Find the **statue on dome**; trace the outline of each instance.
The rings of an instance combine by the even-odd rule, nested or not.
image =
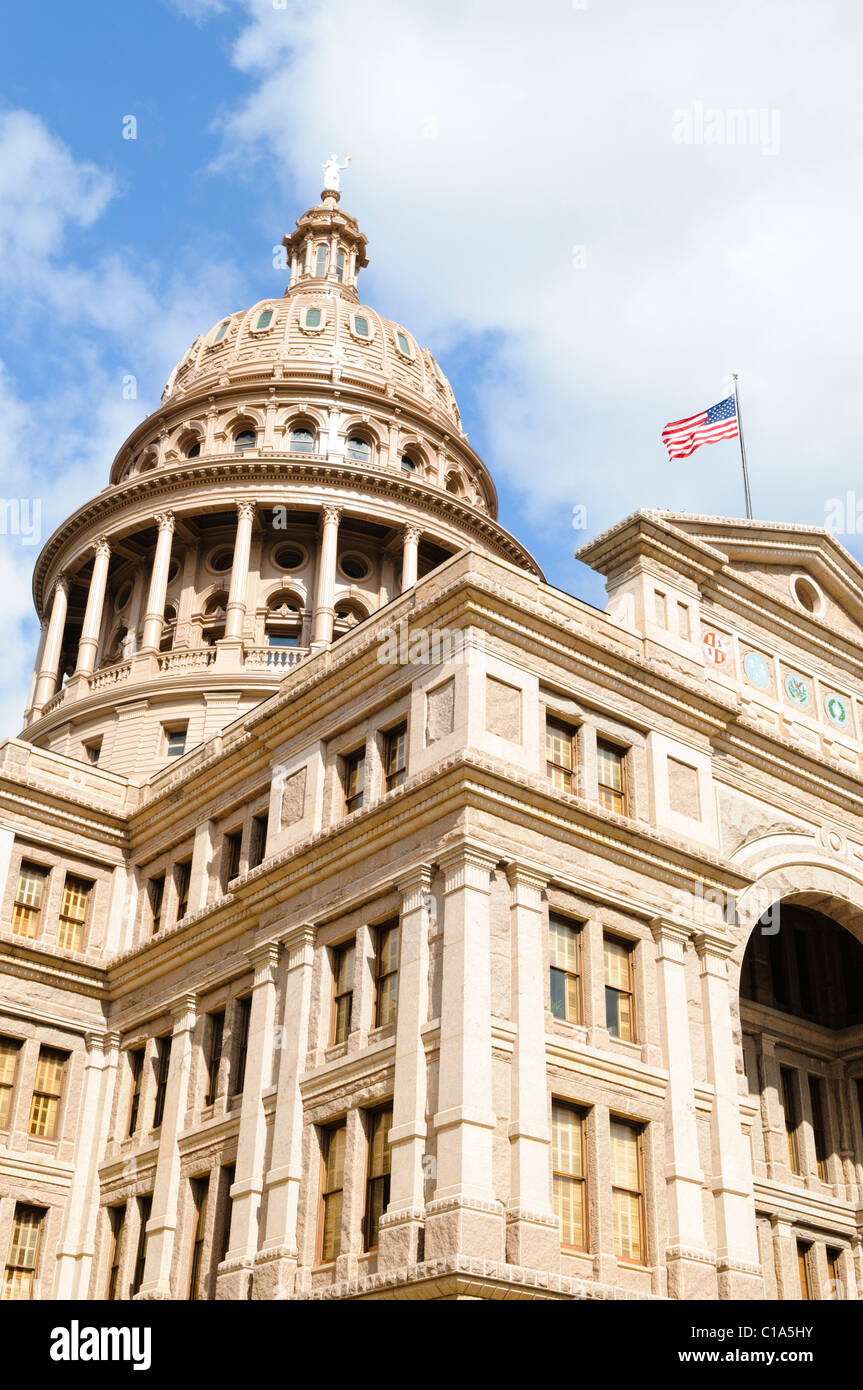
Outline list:
[[[348,167],[351,160],[351,155],[346,156],[345,164],[339,165],[337,154],[332,154],[328,160],[322,165],[324,176],[324,190],[340,191],[340,172]]]

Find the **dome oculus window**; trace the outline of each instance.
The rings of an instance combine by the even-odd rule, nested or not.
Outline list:
[[[255,431],[250,429],[243,429],[234,436],[234,452],[239,453],[256,447],[257,439]]]
[[[213,551],[208,560],[210,569],[218,573],[222,573],[228,571],[231,567],[233,560],[233,549],[230,547],[220,547]]]
[[[320,329],[322,326],[322,312],[320,308],[310,308],[305,311],[304,322],[304,327],[308,329]]]
[[[306,556],[303,550],[297,545],[286,544],[278,547],[275,551],[273,557],[274,563],[283,570],[295,570],[301,567],[306,561]]]
[[[225,337],[230,326],[230,320],[225,320],[219,327],[213,339],[213,345],[220,343]]]
[[[346,577],[354,581],[360,581],[366,578],[369,573],[370,567],[368,562],[363,556],[356,554],[345,554],[340,561],[340,569]]]
[[[305,427],[297,427],[290,430],[289,443],[289,452],[306,453],[310,453],[314,451],[314,436],[311,430]]]
[[[371,462],[371,446],[369,442],[363,438],[358,436],[351,436],[347,442],[347,457],[353,460],[363,462]]]
[[[401,330],[397,330],[395,335],[397,344],[399,350],[404,356],[409,358],[413,356],[409,340]]]
[[[814,583],[807,576],[799,575],[792,580],[792,593],[798,605],[808,613],[815,615],[821,611],[823,601],[821,593]]]
[[[355,315],[353,321],[353,329],[356,336],[368,339],[370,335],[368,319],[364,316]]]

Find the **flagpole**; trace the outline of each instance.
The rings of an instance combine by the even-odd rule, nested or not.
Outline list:
[[[750,491],[745,448],[737,385],[738,378],[736,373],[733,372],[734,394],[737,419],[745,494],[746,513],[747,519],[752,519],[752,512]]]

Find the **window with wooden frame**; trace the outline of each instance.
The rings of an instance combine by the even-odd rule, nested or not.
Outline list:
[[[216,1099],[223,1046],[225,1015],[225,1010],[220,1010],[207,1015],[206,1024],[207,1041],[206,1046],[207,1084],[204,1100],[204,1106],[211,1106]]]
[[[610,1125],[612,1198],[615,1253],[620,1260],[640,1264],[646,1263],[646,1246],[644,1225],[643,1157],[642,1153],[643,1135],[641,1126],[612,1116]]]
[[[823,1082],[820,1078],[809,1075],[808,1081],[814,1145],[816,1158],[817,1177],[823,1181],[827,1181],[827,1169],[828,1149],[824,1110],[824,1097]]]
[[[158,934],[162,923],[162,913],[164,897],[165,875],[161,874],[149,879],[147,887],[152,935]]]
[[[41,1047],[38,1059],[28,1127],[28,1132],[31,1136],[52,1139],[57,1137],[65,1077],[69,1054],[53,1048]]]
[[[265,811],[254,816],[252,820],[249,857],[249,869],[256,868],[265,860],[269,817],[268,812]]]
[[[240,869],[242,842],[242,829],[225,835],[223,841],[221,865],[222,870],[221,879],[221,885],[223,892],[227,892],[230,881],[239,875]]]
[[[127,1055],[131,1085],[128,1130],[128,1137],[134,1136],[138,1127],[145,1052],[144,1048],[130,1049]]]
[[[17,1040],[2,1036],[0,1040],[0,1130],[7,1130],[11,1116],[12,1105],[21,1045]]]
[[[230,1241],[230,1231],[233,1203],[230,1192],[235,1180],[235,1165],[231,1164],[222,1166],[220,1171],[221,1197],[220,1216],[217,1233],[214,1233],[214,1248],[218,1264],[226,1258]]]
[[[546,716],[546,770],[548,778],[554,788],[574,793],[578,792],[577,746],[577,732],[576,728],[555,717]]]
[[[627,778],[626,773],[626,750],[604,739],[597,739],[597,782],[599,803],[605,808],[622,815],[628,814]]]
[[[802,1173],[800,1147],[798,1131],[799,1127],[799,1111],[797,1095],[797,1080],[794,1068],[780,1067],[780,1076],[788,1161],[789,1169],[794,1173]]]
[[[235,1000],[235,1026],[237,1037],[235,1055],[234,1075],[232,1079],[232,1094],[237,1095],[243,1093],[247,1060],[251,1010],[251,996],[246,996]]]
[[[156,1076],[155,1096],[152,1128],[159,1128],[163,1122],[167,1091],[172,1042],[171,1035],[157,1039],[155,1064]]]
[[[333,949],[333,999],[331,1029],[331,1045],[346,1042],[351,1026],[355,963],[355,944],[353,940]]]
[[[370,1113],[368,1117],[368,1147],[366,1193],[364,1220],[364,1250],[369,1251],[378,1246],[378,1229],[380,1218],[386,1211],[390,1198],[391,1155],[388,1136],[393,1122],[393,1112],[391,1106]]]
[[[4,1276],[3,1299],[18,1301],[31,1300],[34,1295],[34,1288],[36,1281],[41,1234],[46,1213],[45,1208],[16,1203]]]
[[[188,1299],[192,1301],[200,1301],[207,1296],[201,1292],[201,1276],[203,1267],[204,1244],[206,1232],[207,1212],[209,1188],[209,1176],[192,1179],[190,1183],[194,1216],[194,1228]]]
[[[394,1022],[397,1008],[398,984],[398,965],[400,930],[398,920],[378,927],[375,934],[375,954],[374,969],[375,989],[374,1012],[374,1027],[381,1027]]]
[[[633,943],[605,934],[603,940],[606,1017],[606,1025],[610,1036],[632,1042],[635,1038],[635,1018],[633,976]]]
[[[340,1252],[346,1134],[346,1125],[344,1121],[322,1131],[322,1158],[321,1203],[319,1222],[319,1263],[327,1263],[336,1259]]]
[[[139,1223],[137,1247],[130,1296],[132,1297],[139,1292],[143,1281],[146,1261],[147,1243],[147,1225],[151,1217],[152,1203],[152,1195],[137,1197]]]
[[[31,939],[36,938],[39,932],[42,908],[49,870],[36,864],[24,861],[20,865],[12,914],[12,930],[15,934]]]
[[[842,1250],[828,1246],[826,1250],[828,1273],[827,1297],[832,1300],[842,1300],[845,1296],[844,1284],[842,1279],[841,1262]]]
[[[64,884],[61,905],[58,919],[57,940],[58,945],[72,951],[81,951],[83,947],[93,883],[77,876],[67,874]]]
[[[581,925],[555,914],[549,915],[550,1002],[553,1017],[578,1024],[583,1021],[581,977]]]
[[[362,808],[364,801],[365,758],[365,748],[361,747],[343,758],[343,789],[345,808],[345,814],[350,814],[354,811]]]
[[[797,1253],[801,1300],[808,1301],[812,1299],[811,1266],[812,1245],[808,1243],[797,1241]]]
[[[107,1209],[110,1233],[109,1273],[106,1297],[108,1301],[115,1301],[118,1297],[118,1288],[122,1254],[122,1246],[126,1215],[126,1203],[112,1206]]]
[[[552,1104],[552,1149],[554,1209],[560,1223],[561,1245],[569,1249],[585,1250],[589,1249],[586,1153],[586,1137],[587,1119],[584,1111],[567,1103],[554,1100]]]
[[[384,791],[387,792],[402,785],[406,778],[407,732],[407,723],[404,722],[383,734],[383,761]]]
[[[170,759],[182,757],[186,750],[186,743],[188,726],[184,724],[181,728],[165,729],[165,737],[164,756]]]
[[[189,908],[189,896],[191,877],[191,859],[176,863],[174,867],[174,882],[176,897],[176,921],[180,921],[187,915]]]

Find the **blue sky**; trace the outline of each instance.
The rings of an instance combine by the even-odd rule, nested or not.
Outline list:
[[[658,436],[664,423],[722,398],[736,369],[741,376],[756,515],[823,525],[829,500],[859,486],[858,386],[861,101],[856,71],[862,18],[849,0],[693,6],[690,0],[521,0],[410,0],[153,0],[145,5],[47,3],[6,13],[0,67],[0,396],[7,430],[0,446],[3,498],[41,498],[43,539],[79,503],[102,487],[121,439],[156,403],[173,364],[191,340],[224,313],[284,288],[271,249],[320,191],[320,163],[331,150],[353,155],[342,197],[369,237],[371,263],[360,293],[434,349],[451,377],[471,441],[492,469],[501,497],[501,520],[531,547],[553,583],[601,603],[601,585],[571,558],[574,545],[641,505],[740,515],[743,501],[736,444],[720,443],[670,467]],[[0,534],[1,633],[8,656],[0,683],[3,729],[18,730],[36,638],[28,583],[36,548]],[[730,139],[729,111],[747,112],[744,142]],[[587,532],[572,531],[572,508],[587,506]],[[124,116],[136,117],[137,140],[122,139]],[[137,379],[137,400],[122,398],[127,374]]]

